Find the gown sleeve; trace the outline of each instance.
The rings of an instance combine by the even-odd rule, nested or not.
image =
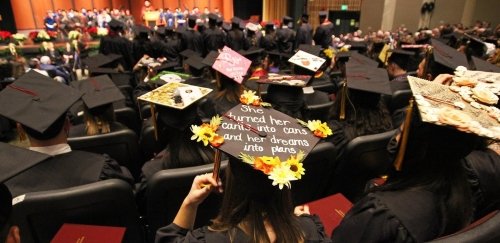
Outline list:
[[[350,242],[354,243],[359,242],[415,242],[406,229],[401,223],[390,211],[386,205],[381,202],[372,194],[368,194],[352,207],[340,224],[332,233],[332,242]]]
[[[155,243],[179,243],[183,242],[184,243],[191,242],[202,243],[206,242],[205,235],[207,228],[205,227],[190,231],[190,230],[182,228],[173,223],[157,230],[155,239]]]

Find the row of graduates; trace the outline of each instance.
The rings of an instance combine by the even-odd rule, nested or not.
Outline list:
[[[447,221],[428,219],[436,216],[433,212],[440,209],[428,207],[428,205],[440,205],[428,202],[436,200],[448,205],[450,201],[463,203],[468,193],[456,192],[447,190],[456,189],[450,182],[457,178],[457,186],[463,186],[464,181],[458,180],[460,172],[453,173],[450,180],[440,181],[438,177],[452,168],[460,170],[461,162],[457,161],[463,158],[470,149],[471,141],[477,140],[446,130],[436,134],[433,126],[418,124],[424,127],[427,132],[423,134],[417,133],[418,129],[413,129],[416,145],[409,146],[417,150],[408,153],[410,162],[403,173],[396,173],[386,187],[379,189],[381,193],[370,194],[362,199],[349,214],[334,236],[338,240],[354,239],[348,237],[358,237],[359,241],[376,238],[381,241],[410,238],[415,240],[432,238],[455,231],[466,224],[470,218],[460,216],[453,210],[471,210],[469,203],[456,207],[450,207],[443,211],[437,217],[458,219]],[[160,108],[157,120],[162,123],[167,132],[163,137],[169,137],[168,147],[162,155],[147,163],[143,168],[144,180],[152,173],[160,169],[199,164],[200,162],[209,163],[214,152],[190,140],[188,125],[198,123],[205,117],[209,117],[213,114],[223,114],[230,108],[239,103],[239,98],[245,88],[224,75],[214,73],[215,83],[202,78],[203,69],[213,64],[218,54],[213,52],[204,59],[194,54],[184,60],[192,77],[184,82],[202,86],[212,87],[216,90],[205,104],[210,104],[179,111]],[[350,102],[360,105],[345,113],[350,120],[342,122],[336,118],[328,122],[335,132],[330,140],[340,149],[350,139],[370,132],[361,132],[358,128],[362,127],[368,130],[379,129],[376,133],[393,129],[398,125],[392,125],[388,113],[380,107],[384,105],[380,98],[380,93],[391,94],[391,90],[388,86],[387,75],[384,70],[370,68],[363,64],[352,67],[354,58],[344,63],[340,54],[333,65],[348,72],[343,76],[354,79],[347,83],[350,89],[338,89],[341,85],[331,81],[331,73],[329,61],[316,73],[298,66],[293,67],[294,74],[312,75],[311,87],[321,83],[322,79],[332,83],[331,88],[341,92],[349,92]],[[306,99],[303,89],[294,87],[270,85],[267,90],[267,99],[277,109],[294,117],[300,117],[303,106]],[[418,212],[427,216],[415,225],[409,225],[404,216],[411,218],[416,215],[401,215],[401,211],[409,213],[391,204],[395,201],[412,201],[416,198],[422,199]],[[12,111],[13,115],[4,110],[2,114],[25,125],[34,126],[39,119],[29,122],[18,116],[19,111]],[[269,66],[270,57],[264,57],[261,63],[256,59],[254,72],[264,74]],[[178,237],[187,232],[181,228],[169,227],[166,235]],[[428,222],[432,222],[437,231],[425,231],[421,234],[420,228]],[[137,91],[144,89],[151,89],[160,84],[148,83],[138,85]],[[332,108],[331,117],[335,117],[341,104],[337,101]],[[425,189],[421,193],[408,195],[407,188]],[[313,48],[302,48],[319,56],[322,49]],[[390,221],[389,231],[375,230],[381,226]],[[498,163],[498,155],[486,151],[488,157]],[[350,223],[359,220],[359,216],[364,219],[365,225],[354,225]],[[322,96],[328,98],[328,94],[314,91],[315,99]],[[29,89],[28,93],[10,89],[21,94],[44,93]],[[453,141],[458,144],[450,145],[448,140],[450,135],[457,136]],[[436,177],[428,173],[428,168],[436,169]],[[248,79],[244,85],[248,88],[252,86],[252,80]],[[460,150],[464,154],[459,154],[454,150],[462,146],[468,146]],[[348,138],[349,128],[355,131],[353,136]],[[435,148],[422,153],[421,148]],[[460,196],[457,200],[446,196]],[[24,80],[40,79],[40,77],[27,78]],[[352,234],[353,230],[364,234]],[[372,211],[384,212],[376,215]],[[420,184],[428,179],[429,183]],[[377,74],[368,74],[368,70]],[[337,97],[344,96],[340,92]],[[369,75],[370,79],[362,78]],[[443,192],[443,197],[437,194]],[[394,230],[403,227],[404,230]],[[411,160],[413,155],[417,159]],[[199,115],[205,113],[210,115]]]

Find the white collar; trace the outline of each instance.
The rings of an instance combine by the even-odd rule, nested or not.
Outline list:
[[[66,143],[61,143],[63,144],[58,144],[49,146],[37,147],[29,147],[30,150],[46,154],[52,156],[61,155],[59,154],[67,153],[72,151],[70,146]]]

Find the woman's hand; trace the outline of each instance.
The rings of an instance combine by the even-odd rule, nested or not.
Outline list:
[[[212,173],[207,174],[199,175],[194,178],[192,186],[189,192],[184,201],[185,204],[193,206],[197,206],[204,201],[207,196],[214,190],[217,189],[221,192],[222,188],[220,182],[219,183],[213,178]]]
[[[453,75],[449,74],[440,74],[432,81],[445,85],[451,85],[451,84],[453,81]]]
[[[306,215],[310,215],[310,213],[308,205],[299,205],[301,206],[296,206],[294,209],[294,213],[296,216],[300,216],[305,214]]]

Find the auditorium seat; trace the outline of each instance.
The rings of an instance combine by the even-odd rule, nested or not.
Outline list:
[[[336,157],[334,144],[327,142],[319,142],[312,150],[303,162],[305,173],[300,180],[294,181],[291,188],[294,205],[299,205],[325,197],[328,190],[330,180],[333,175],[333,170],[336,161],[333,159]]]
[[[126,167],[133,174],[134,178],[138,179],[143,161],[138,144],[138,138],[135,132],[128,128],[124,128],[109,133],[89,136],[73,137],[68,138],[68,143],[73,150],[79,150],[103,154],[107,154],[118,162],[122,166]]]
[[[148,231],[149,239],[152,241],[157,230],[158,229],[171,223],[176,215],[185,197],[188,193],[191,187],[193,180],[196,175],[207,173],[211,173],[213,169],[213,163],[205,165],[165,170],[160,171],[151,177],[147,183],[146,196],[146,219],[148,226]],[[211,193],[198,208],[195,224],[195,228],[210,224],[209,220],[214,218],[218,212],[222,198],[222,195],[215,193]],[[222,161],[221,164],[220,176],[224,176],[224,171],[227,165],[227,161]]]
[[[116,108],[114,109],[116,122],[119,122],[135,132],[137,134],[139,134],[140,130],[140,120],[139,116],[136,111],[133,108],[125,106],[124,107]]]
[[[398,90],[393,93],[388,105],[389,111],[392,113],[397,110],[405,107],[408,106],[410,98],[412,97],[412,93],[411,90]]]
[[[145,237],[144,228],[141,224],[132,189],[129,184],[121,180],[115,179],[111,179],[80,186],[63,189],[29,193],[21,196],[14,200],[11,218],[13,224],[20,227],[20,235],[23,242],[49,242],[64,223],[125,227],[126,229],[123,242],[144,242]]]
[[[307,104],[304,110],[305,121],[306,120],[319,120],[325,122],[328,120],[329,112],[330,108],[333,106],[334,102],[332,101],[328,101],[328,102],[320,104],[308,105]]]
[[[336,166],[333,185],[335,189],[334,192],[340,192],[352,202],[355,202],[363,193],[366,183],[371,179],[379,176],[385,174],[390,167],[391,163],[387,149],[387,145],[391,138],[393,137],[397,130],[396,129],[386,132],[377,134],[361,136],[350,141],[346,146],[344,154]]]
[[[482,218],[474,222],[462,230],[456,233],[438,238],[428,242],[431,243],[483,243],[495,243],[500,242],[500,211],[496,210],[488,214]]]
[[[142,150],[143,158],[147,161],[153,158],[156,154],[165,149],[168,142],[165,136],[159,136],[157,141],[155,137],[155,133],[154,128],[149,121],[145,121],[142,129],[140,135],[139,143],[140,151]]]

